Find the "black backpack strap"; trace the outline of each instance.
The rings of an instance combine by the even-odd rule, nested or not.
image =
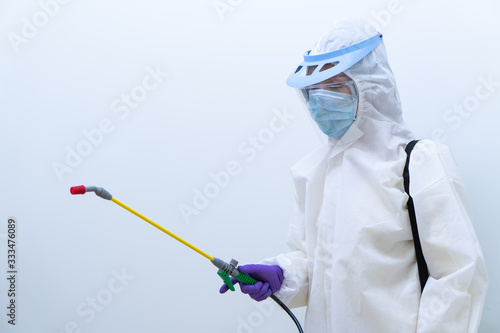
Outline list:
[[[410,183],[409,166],[411,152],[418,141],[419,140],[413,140],[407,144],[405,151],[406,151],[407,157],[403,175],[404,179],[404,186],[405,190],[409,197],[407,204],[410,220],[417,262],[420,281],[421,287],[422,292],[429,276],[427,265],[423,254],[418,232],[417,223],[414,205],[412,197],[410,196],[409,187]]]

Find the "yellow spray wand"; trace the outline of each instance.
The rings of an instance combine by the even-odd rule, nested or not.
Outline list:
[[[113,202],[137,216],[193,250],[210,260],[215,266],[219,268],[218,273],[230,290],[235,291],[234,286],[229,276],[233,277],[238,281],[244,284],[252,285],[258,282],[248,275],[239,271],[237,268],[238,262],[233,259],[228,263],[218,258],[213,257],[186,241],[145,216],[113,197],[108,191],[101,187],[80,185],[69,188],[72,195],[83,194],[87,192],[93,192],[98,196],[104,199],[113,201]],[[295,323],[300,333],[303,332],[299,322],[290,310],[275,295],[271,294],[270,297],[280,305],[290,316]]]
[[[112,197],[111,200],[112,201],[120,206],[149,223],[170,236],[175,239],[197,252],[205,257],[211,261],[215,260],[214,259],[214,258],[198,248],[181,238],[171,232],[140,213],[128,206],[116,199],[116,198]]]
[[[234,291],[234,286],[229,277],[230,275],[240,282],[253,285],[258,282],[248,275],[239,271],[237,268],[237,261],[233,260],[229,263],[217,258],[213,257],[168,230],[115,198],[106,190],[101,187],[80,185],[82,186],[76,186],[69,188],[72,195],[80,194],[84,194],[87,192],[93,192],[98,196],[104,199],[113,201],[113,202],[149,223],[173,238],[210,260],[215,266],[219,268],[218,274],[223,280],[230,290]]]

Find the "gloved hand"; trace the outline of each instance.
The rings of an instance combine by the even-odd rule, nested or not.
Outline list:
[[[261,301],[267,298],[270,294],[279,290],[283,281],[284,277],[282,269],[276,265],[266,265],[253,264],[249,265],[238,266],[239,271],[248,275],[259,281],[253,285],[240,284],[240,288],[242,292],[249,295],[253,299],[257,301]],[[220,293],[225,293],[229,288],[224,284],[220,289]],[[239,281],[231,277],[232,284],[237,284]]]

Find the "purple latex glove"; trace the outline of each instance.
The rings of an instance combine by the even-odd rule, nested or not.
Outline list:
[[[283,281],[284,277],[282,269],[276,265],[264,265],[252,264],[250,265],[245,265],[237,267],[239,271],[248,275],[259,281],[253,285],[240,284],[240,288],[242,292],[249,295],[253,299],[257,301],[261,301],[267,298],[272,293],[274,293],[279,290]],[[229,288],[224,284],[220,289],[220,293],[225,293]],[[237,279],[231,278],[232,283],[234,284],[238,283]]]

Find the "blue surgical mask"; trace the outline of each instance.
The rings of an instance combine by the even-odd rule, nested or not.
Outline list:
[[[357,95],[353,95],[342,93],[321,89],[314,89],[309,91],[309,98],[308,107],[311,116],[315,121],[320,129],[328,136],[332,138],[338,138],[342,137],[353,123],[355,118],[357,106]]]

